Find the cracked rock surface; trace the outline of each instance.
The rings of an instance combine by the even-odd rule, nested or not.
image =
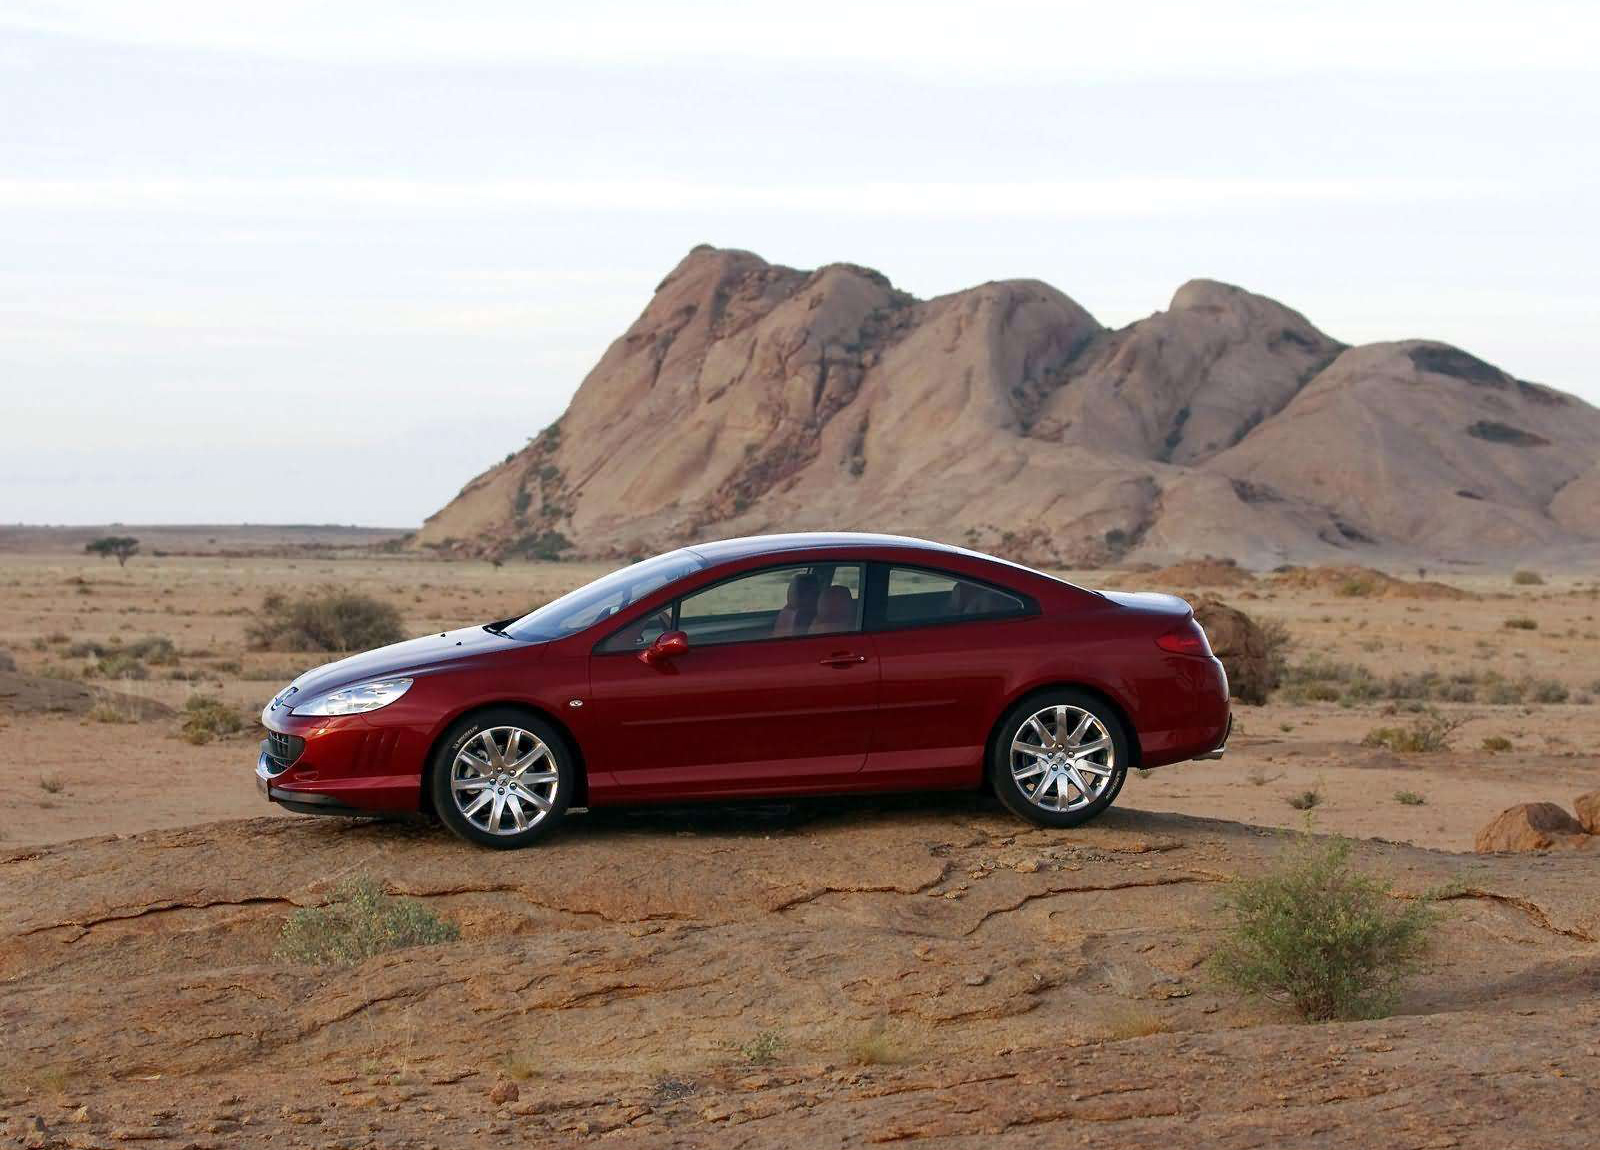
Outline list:
[[[1391,1019],[1309,1027],[1213,986],[1201,966],[1213,943],[1220,883],[1270,864],[1284,837],[1237,824],[1125,810],[1071,832],[1028,828],[973,797],[592,814],[538,849],[508,854],[479,851],[424,827],[338,820],[258,819],[12,850],[0,858],[0,1146],[97,1146],[137,1140],[188,1146],[464,1146],[509,1138],[536,1144],[579,1136],[617,1146],[819,1146],[918,1141],[942,1145],[1343,1145],[1357,1126],[1393,1146],[1590,1146],[1600,1086],[1600,892],[1592,856],[1463,856],[1363,841],[1356,859],[1390,877],[1395,897],[1441,896],[1440,943]],[[362,871],[461,925],[461,941],[385,954],[348,969],[286,965],[271,956],[284,917]]]

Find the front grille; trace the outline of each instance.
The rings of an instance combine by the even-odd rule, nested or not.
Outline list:
[[[276,769],[273,773],[278,773],[286,769],[296,761],[304,751],[305,741],[300,737],[269,730],[263,744],[264,751]]]

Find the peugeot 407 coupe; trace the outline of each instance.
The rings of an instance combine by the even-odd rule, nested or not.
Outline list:
[[[1221,755],[1231,725],[1226,676],[1186,602],[1167,595],[1094,591],[973,551],[906,538],[842,533],[751,537],[686,547],[622,568],[520,617],[402,642],[307,671],[273,698],[261,716],[267,731],[257,762],[258,785],[271,801],[304,813],[427,812],[464,839],[493,848],[521,848],[553,830],[570,809],[654,802],[988,787],[1014,813],[1045,826],[1073,826],[1096,816],[1114,801],[1129,770]]]

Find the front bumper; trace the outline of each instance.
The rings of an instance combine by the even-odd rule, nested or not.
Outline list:
[[[402,721],[374,722],[369,716],[309,717],[278,713],[263,715],[266,731],[255,763],[258,788],[266,799],[301,813],[405,813],[420,810],[422,765],[429,745],[429,731]]]
[[[269,740],[263,739],[259,753],[255,772],[258,791],[267,799],[297,813],[344,815],[361,813],[360,808],[351,806],[327,795],[285,789],[273,785],[273,781],[287,771],[269,751]]]

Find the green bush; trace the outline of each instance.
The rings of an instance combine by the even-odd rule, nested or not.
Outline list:
[[[184,739],[197,745],[207,743],[213,739],[237,733],[245,729],[247,722],[232,706],[213,696],[194,694],[188,699],[182,712],[180,733]]]
[[[397,642],[404,638],[400,612],[395,606],[366,594],[329,587],[291,600],[277,594],[266,596],[259,618],[247,630],[251,646],[261,650],[337,652],[363,650]]]
[[[1436,917],[1431,907],[1417,902],[1393,908],[1382,881],[1350,869],[1350,843],[1338,841],[1324,846],[1304,845],[1263,876],[1235,879],[1222,904],[1227,919],[1220,946],[1210,959],[1212,971],[1224,982],[1248,994],[1291,1006],[1306,1021],[1380,1016],[1391,1007],[1405,978],[1416,970],[1427,949]]]
[[[457,925],[439,917],[416,900],[391,897],[371,876],[359,875],[345,880],[336,891],[332,902],[322,907],[297,909],[284,924],[274,956],[281,961],[308,964],[353,964],[375,955],[405,948],[456,941],[460,933]]]
[[[1398,753],[1422,753],[1446,750],[1455,731],[1467,721],[1466,717],[1445,718],[1434,711],[1419,718],[1408,727],[1379,727],[1371,729],[1362,740],[1362,745],[1369,747],[1385,747]]]

